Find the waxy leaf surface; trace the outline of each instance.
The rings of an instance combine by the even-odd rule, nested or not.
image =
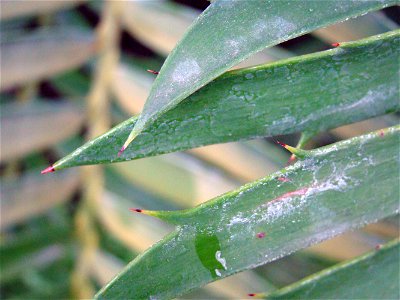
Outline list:
[[[191,96],[174,109],[165,114],[141,134],[125,151],[121,157],[116,157],[120,146],[127,137],[137,118],[132,118],[120,124],[105,134],[87,143],[53,165],[56,170],[74,166],[123,161],[193,148],[204,145],[298,132],[318,132],[383,114],[399,109],[399,79],[398,57],[399,31],[395,31],[351,43],[345,43],[339,48],[256,67],[228,72]]]
[[[256,52],[319,28],[353,17],[397,3],[393,0],[383,1],[360,1],[356,0],[340,1],[286,1],[264,0],[252,1],[233,0],[229,1],[215,1],[198,17],[169,56],[160,71],[153,85],[143,110],[127,142],[131,140],[157,119],[161,115],[176,105],[188,96],[235,65]]]
[[[298,250],[330,238],[346,231],[394,214],[399,211],[398,196],[399,153],[398,149],[400,126],[364,135],[311,151],[307,158],[289,167],[260,180],[244,186],[240,189],[223,195],[192,209],[172,212],[151,212],[149,213],[177,225],[176,230],[134,260],[112,281],[98,293],[97,299],[168,299],[178,296],[207,283],[274,260]]]
[[[398,299],[400,298],[399,245],[399,241],[397,240],[387,244],[376,251],[368,253],[362,256],[324,270],[305,279],[271,294],[265,296],[265,299]]]

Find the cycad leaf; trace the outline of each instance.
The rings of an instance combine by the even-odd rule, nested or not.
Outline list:
[[[274,260],[300,249],[332,237],[352,228],[360,227],[366,224],[396,213],[399,209],[397,196],[398,192],[399,156],[398,147],[400,127],[391,128],[341,142],[309,152],[308,158],[266,178],[247,185],[236,191],[225,194],[197,207],[185,211],[165,212],[146,212],[179,225],[175,231],[130,263],[123,272],[97,294],[98,299],[162,299],[175,297],[207,283]]]
[[[322,271],[303,280],[264,297],[261,295],[256,298],[275,299],[400,299],[399,252],[399,240],[387,244],[377,251],[371,252],[357,258],[332,267]]]
[[[122,15],[122,22],[135,38],[139,39],[143,43],[148,46],[153,50],[163,55],[167,56],[173,49],[199,14],[198,10],[175,4],[165,0],[156,2],[150,1],[128,1],[124,2],[124,7]],[[251,58],[251,61],[247,61],[247,65],[254,65],[288,57],[289,53],[282,49],[275,48],[273,49],[267,49],[257,54]]]
[[[214,1],[191,26],[184,37],[167,59],[154,83],[141,115],[125,144],[123,149],[145,128],[161,115],[176,105],[195,91],[252,54],[261,50],[318,28],[396,3],[394,0],[382,1],[360,1],[356,0],[348,1],[275,1],[267,0],[251,1],[234,0],[230,1]]]
[[[107,133],[89,142],[55,164],[55,170],[80,165],[116,162],[198,147],[203,145],[305,131],[317,132],[358,121],[399,109],[398,64],[398,47],[400,30],[356,42],[344,44],[339,48],[256,67],[229,72],[214,81],[191,96],[173,110],[169,111],[140,135],[124,153],[120,158],[116,156],[119,146],[128,135],[131,127],[136,122],[136,118],[132,118],[122,123]]]

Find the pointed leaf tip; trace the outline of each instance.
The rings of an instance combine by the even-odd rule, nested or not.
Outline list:
[[[138,135],[138,131],[134,130],[137,128],[135,127],[131,132],[127,139],[126,140],[123,146],[119,152],[119,153],[123,154],[122,153],[136,137]]]
[[[277,143],[293,154],[296,157],[303,158],[309,156],[308,151],[293,147],[279,141],[276,141],[276,143]],[[291,157],[288,162],[293,162],[293,160]]]
[[[133,212],[140,213],[151,216],[157,217],[161,218],[162,220],[162,216],[160,217],[160,213],[162,215],[162,213],[157,211],[145,210],[137,208],[130,208],[129,210]]]
[[[251,293],[247,294],[249,297],[258,298],[258,299],[263,298],[263,294],[261,293]]]
[[[151,216],[156,217],[160,217],[158,218],[162,219],[162,212],[147,210],[145,210],[137,208],[130,208],[129,210],[133,212],[140,213]]]
[[[52,166],[50,166],[45,169],[41,171],[41,174],[45,174],[50,173],[55,171],[54,167]]]
[[[157,75],[160,73],[158,71],[150,70],[152,69],[147,69],[147,72]]]
[[[280,145],[285,148],[286,148],[287,145],[286,144],[279,141],[276,141],[276,143]]]
[[[163,211],[147,210],[135,208],[130,208],[129,210],[136,213],[139,213],[158,218],[168,223],[177,225],[178,224],[183,224],[185,221],[185,216],[183,212],[184,211]]]
[[[120,157],[122,155],[126,148],[124,145],[119,151],[118,153],[118,157]]]
[[[338,42],[330,44],[334,47],[339,47],[340,45],[340,43],[336,43]]]

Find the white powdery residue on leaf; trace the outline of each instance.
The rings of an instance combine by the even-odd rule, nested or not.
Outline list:
[[[271,22],[270,20],[267,27],[268,29],[268,33],[273,35],[281,40],[283,40],[287,38],[287,36],[291,34],[296,28],[295,24],[294,24],[283,18],[279,16],[274,16],[276,17],[271,18]]]
[[[311,195],[322,192],[330,190],[338,191],[343,192],[350,187],[358,186],[360,182],[356,179],[346,174],[347,171],[360,165],[360,161],[355,161],[350,163],[344,168],[337,168],[335,164],[332,165],[333,169],[330,176],[321,182],[319,182],[316,175],[319,170],[320,169],[316,169],[314,173],[314,178],[313,183],[309,190],[307,191],[307,195]]]
[[[355,102],[349,105],[344,105],[340,108],[343,110],[345,109],[348,110],[358,108],[362,108],[366,110],[372,109],[374,108],[373,104],[374,104],[378,105],[380,101],[383,101],[390,97],[394,96],[396,92],[396,88],[388,88],[387,85],[380,85],[374,90],[369,90],[362,98]]]
[[[230,219],[228,224],[226,225],[229,227],[236,224],[245,224],[249,222],[250,220],[249,218],[245,217],[242,216],[244,215],[240,212],[235,216]]]
[[[370,155],[365,157],[364,158],[363,156],[362,161],[367,162],[368,165],[373,166],[377,163],[374,160],[372,155]]]
[[[234,57],[239,54],[241,49],[243,45],[243,41],[239,38],[235,39],[230,39],[226,41],[225,42],[225,48],[227,49],[227,53],[231,54],[230,55],[230,57]]]
[[[217,250],[219,251],[216,251],[215,257],[218,262],[220,262],[224,269],[227,270],[227,267],[225,258],[222,257],[221,255],[222,255],[221,251]]]
[[[268,27],[266,21],[263,19],[259,19],[261,20],[258,20],[253,23],[252,34],[256,39],[264,39],[268,31]]]
[[[221,277],[222,276],[221,272],[217,269],[215,269],[215,272],[218,277]]]
[[[300,209],[309,203],[310,197],[329,190],[340,191],[344,191],[349,185],[353,186],[359,184],[359,182],[351,178],[345,174],[345,170],[337,171],[335,166],[332,175],[322,182],[318,182],[315,175],[318,169],[314,170],[314,178],[312,183],[309,187],[300,188],[294,191],[288,192],[277,198],[261,206],[256,214],[257,215],[261,214],[262,221],[271,222],[279,218],[287,216]],[[349,168],[353,167],[352,164]]]
[[[330,105],[314,112],[313,112],[299,123],[298,126],[301,126],[306,123],[328,117],[334,117],[339,116],[343,117],[349,114],[354,115],[354,110],[358,110],[367,113],[370,111],[374,112],[378,108],[381,106],[381,102],[395,96],[397,92],[396,88],[390,88],[386,85],[379,85],[376,89],[370,90],[363,96],[358,100],[354,102],[350,103],[344,103],[337,105]]]
[[[262,219],[264,221],[271,222],[281,217],[289,215],[294,211],[300,209],[306,202],[308,196],[308,192],[309,188],[305,187],[291,192],[286,193],[279,197],[267,203],[260,208],[264,210],[266,205],[266,213],[263,214]]]
[[[196,60],[191,59],[187,59],[178,63],[172,74],[172,79],[173,81],[179,83],[177,84],[189,83],[196,80],[201,73],[201,69],[199,65]]]
[[[273,124],[266,124],[266,126],[271,132],[283,128],[288,128],[296,126],[297,122],[297,120],[294,116],[288,115],[287,115],[282,118],[278,120],[275,120],[271,123]]]

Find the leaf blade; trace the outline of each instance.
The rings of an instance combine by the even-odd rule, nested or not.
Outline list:
[[[398,55],[397,46],[400,36],[400,30],[352,43],[345,43],[342,47],[309,55],[302,56],[258,67],[228,72],[187,99],[174,109],[168,112],[134,141],[121,157],[116,156],[120,143],[125,140],[136,121],[135,117],[120,124],[107,133],[77,149],[54,165],[58,169],[88,164],[110,163],[140,158],[175,151],[179,151],[210,144],[305,131],[321,131],[358,121],[399,109],[396,59]],[[291,89],[286,85],[290,76]],[[359,74],[364,74],[362,79]]]
[[[160,216],[179,225],[175,231],[132,262],[110,283],[98,293],[97,299],[132,298],[139,299],[152,297],[161,298],[172,298],[212,281],[231,275],[237,272],[269,262],[300,249],[332,237],[352,228],[359,227],[395,213],[399,209],[396,197],[398,176],[399,162],[398,144],[400,125],[312,151],[311,157],[261,180],[245,186],[238,190],[228,193],[192,209],[181,212],[160,212]],[[277,179],[283,176],[289,181],[281,182]],[[142,274],[152,274],[150,281]],[[265,238],[259,238],[260,231],[265,233]],[[127,284],[136,284],[127,289]],[[184,266],[191,265],[190,270]]]
[[[397,299],[400,297],[399,286],[399,273],[398,269],[399,261],[399,241],[395,240],[378,250],[346,262],[324,270],[292,285],[286,287],[265,297],[265,299],[328,299],[332,298],[365,299],[374,299],[378,298],[387,299]]]
[[[272,1],[267,0],[259,1],[217,1],[213,2],[191,26],[182,40],[167,59],[154,83],[141,115],[124,145],[124,148],[153,121],[168,110],[175,106],[185,98],[215,78],[252,54],[266,48],[327,25],[396,3],[396,1],[385,1],[381,3],[370,1],[366,2],[352,1],[343,2],[327,1],[319,3],[312,1],[303,2],[299,1],[294,2]],[[210,27],[215,29],[210,31]]]

